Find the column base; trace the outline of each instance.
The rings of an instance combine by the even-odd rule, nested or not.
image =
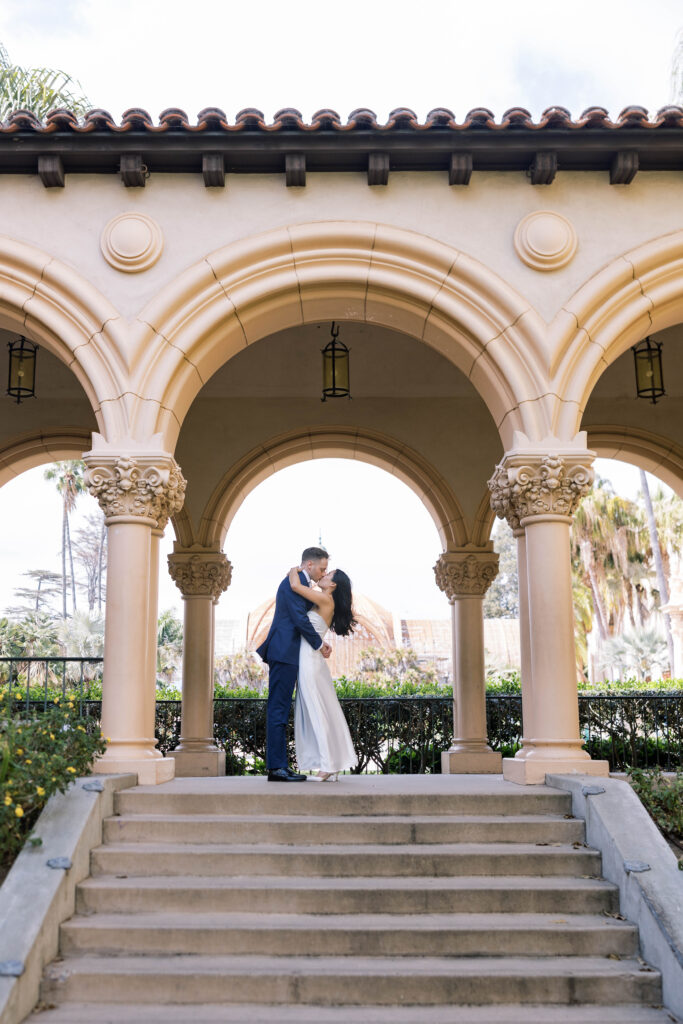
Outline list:
[[[168,752],[167,759],[172,758],[175,763],[175,777],[220,777],[225,775],[225,751],[215,750],[194,751],[188,750],[176,750]]]
[[[478,751],[467,751],[449,750],[441,753],[441,762],[442,774],[500,774],[503,769],[503,760],[501,754],[490,750],[483,749]]]
[[[169,757],[161,756],[147,759],[132,759],[109,757],[104,757],[94,762],[93,773],[100,774],[136,773],[138,779],[138,785],[158,785],[172,780],[175,774],[175,762]]]
[[[607,777],[610,770],[608,761],[584,759],[530,758],[503,758],[503,773],[505,780],[522,785],[544,784],[546,774],[578,774]]]

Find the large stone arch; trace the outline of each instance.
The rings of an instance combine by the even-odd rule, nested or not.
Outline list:
[[[588,445],[599,457],[617,459],[646,470],[662,480],[683,499],[683,447],[668,438],[634,427],[609,425],[587,426]]]
[[[338,457],[356,459],[382,468],[407,484],[420,498],[432,517],[445,550],[466,546],[468,540],[467,529],[460,504],[447,482],[431,464],[415,451],[388,436],[372,431],[360,431],[347,427],[324,427],[282,435],[250,452],[228,470],[215,488],[206,505],[196,535],[184,510],[173,521],[179,543],[184,548],[196,543],[206,548],[220,550],[232,519],[245,498],[258,484],[282,468],[311,459]]]
[[[356,320],[379,324],[410,335],[436,348],[462,370],[482,396],[507,447],[516,429],[533,438],[543,438],[550,430],[547,379],[542,365],[545,357],[545,324],[531,305],[490,269],[469,256],[431,238],[406,230],[367,222],[318,222],[291,226],[233,243],[205,257],[174,280],[138,315],[134,348],[140,354],[134,391],[145,398],[137,403],[134,426],[136,437],[161,432],[169,449],[174,447],[183,418],[193,400],[209,377],[243,347],[288,327],[330,320]]]
[[[550,348],[555,354],[550,370],[557,402],[553,418],[553,434],[566,439],[573,437],[580,428],[581,419],[592,390],[604,370],[631,346],[646,336],[683,321],[683,229],[652,240],[617,258],[586,282],[556,316],[550,328]]]
[[[91,447],[91,433],[80,427],[58,427],[53,430],[47,429],[20,435],[4,443],[0,448],[0,487],[28,470],[47,463],[68,459],[80,459],[84,451]]]
[[[25,334],[48,349],[72,370],[84,390],[91,405],[101,433],[110,441],[127,434],[126,398],[128,365],[127,327],[116,310],[104,296],[75,270],[39,249],[6,236],[0,236],[0,326]]]

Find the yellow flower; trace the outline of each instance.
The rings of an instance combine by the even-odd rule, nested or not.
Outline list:
[[[23,752],[23,748],[17,748],[16,752],[18,756],[19,755],[23,755],[24,751]]]
[[[81,726],[80,725],[76,727],[78,731],[84,732],[84,734],[86,730]]]
[[[54,741],[55,739],[55,737],[53,733],[50,733],[50,739]]]
[[[21,806],[16,806],[15,809],[15,814],[18,818],[23,817],[24,813],[24,812]]]
[[[12,804],[12,800],[8,793],[6,794],[4,798],[4,804],[5,806],[9,806]]]
[[[25,762],[26,765],[28,765],[32,764],[32,760],[30,759],[26,759]]]
[[[111,743],[111,739],[110,737],[106,737],[106,741],[107,743]]]
[[[59,696],[55,696],[54,698],[54,702],[55,704],[59,704],[60,700]]]
[[[72,774],[76,774],[76,770],[73,767],[69,766],[66,769],[66,771],[72,773]]]
[[[42,796],[46,795],[45,794],[45,789],[41,786],[37,786],[36,789],[37,795]]]
[[[72,708],[73,710],[74,706],[73,702],[69,701],[67,705],[71,710]]]

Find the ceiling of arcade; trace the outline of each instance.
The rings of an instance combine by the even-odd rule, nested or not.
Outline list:
[[[608,367],[597,381],[586,407],[581,426],[589,432],[589,446],[597,448],[600,455],[612,455],[638,464],[658,474],[679,492],[683,493],[683,323],[651,335],[654,341],[663,342],[662,359],[665,394],[656,404],[636,397],[634,362],[631,350],[625,352]],[[617,441],[612,451],[610,436],[616,437],[621,430],[623,436],[622,441]],[[616,450],[630,434],[633,439],[620,453]],[[602,440],[602,444],[596,444],[598,437]],[[609,430],[595,428],[617,428]],[[657,462],[661,462],[658,473]]]
[[[36,399],[23,400],[20,404],[5,394],[7,378],[7,343],[18,335],[0,329],[0,450],[0,486],[9,477],[34,465],[60,458],[76,458],[88,445],[84,443],[97,428],[97,422],[86,394],[73,373],[64,363],[42,346],[38,349],[36,369]]]
[[[340,399],[321,402],[321,350],[330,338],[330,323],[313,325],[278,332],[244,350],[219,369],[194,400],[182,428],[175,454],[187,478],[186,510],[196,529],[211,493],[232,466],[253,450],[260,449],[282,435],[338,427],[385,435],[414,450],[447,481],[460,503],[466,520],[473,522],[486,490],[486,481],[502,453],[500,437],[482,399],[464,375],[435,350],[397,332],[367,324],[342,322],[340,337],[350,348],[351,400]]]

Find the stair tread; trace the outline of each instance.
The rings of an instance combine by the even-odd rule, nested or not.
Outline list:
[[[555,844],[487,842],[474,843],[396,844],[389,845],[373,843],[325,844],[309,844],[259,843],[253,844],[137,842],[130,843],[106,843],[93,849],[91,853],[154,854],[170,853],[217,854],[222,852],[233,855],[247,855],[252,853],[269,855],[281,853],[289,855],[315,856],[329,854],[377,854],[386,857],[410,854],[424,856],[455,854],[463,856],[478,854],[498,854],[526,856],[537,854],[549,856],[571,853],[578,857],[595,856],[598,851],[582,846],[576,848],[570,843]]]
[[[99,1024],[186,1024],[190,1015],[193,1024],[520,1024],[520,1016],[526,1024],[671,1024],[675,1019],[664,1009],[633,1004],[605,1006],[583,1005],[574,1006],[525,1004],[520,1010],[520,1005],[458,1006],[337,1006],[250,1004],[182,1004],[96,1004],[95,1014],[91,1003],[65,1003],[53,1009],[43,1010],[28,1018],[25,1024],[92,1024],[94,1015]]]
[[[140,913],[101,913],[75,916],[61,926],[66,930],[121,928],[129,930],[149,928],[167,929],[171,928],[206,929],[247,928],[268,931],[279,929],[358,930],[362,931],[443,929],[451,931],[504,929],[515,930],[543,929],[554,932],[560,924],[564,930],[634,930],[635,926],[629,922],[597,914],[575,914],[521,913],[513,914],[500,913],[338,914],[257,913],[235,912],[144,912]]]
[[[513,823],[524,824],[553,823],[558,824],[575,823],[580,819],[568,818],[562,814],[516,814],[504,815],[462,814],[416,815],[408,814],[370,815],[342,815],[320,814],[300,816],[288,814],[261,814],[201,813],[175,814],[129,813],[113,815],[104,820],[110,822],[172,822],[176,824],[195,824],[201,822],[218,822],[255,824],[264,823],[294,823],[349,824],[350,817],[353,823],[390,824],[396,823],[419,824],[448,823],[459,824]]]
[[[127,956],[94,955],[71,957],[49,964],[45,972],[51,977],[100,974],[107,975],[152,975],[158,973],[166,975],[218,976],[259,975],[372,977],[377,976],[481,976],[488,979],[497,976],[521,976],[526,978],[556,976],[614,977],[647,975],[659,977],[659,972],[651,968],[646,968],[640,960],[630,957],[617,960],[606,957],[551,956],[546,958],[532,957],[483,956],[469,957],[410,957],[302,956],[181,954],[177,955]]]
[[[183,889],[269,889],[278,888],[301,890],[353,890],[364,889],[374,891],[380,889],[393,890],[493,889],[506,890],[520,888],[545,890],[550,889],[602,890],[613,893],[618,887],[603,878],[555,875],[551,876],[493,876],[471,875],[430,877],[426,876],[345,876],[338,877],[261,875],[197,876],[123,876],[103,874],[86,878],[79,883],[79,888],[92,889],[112,888]]]

